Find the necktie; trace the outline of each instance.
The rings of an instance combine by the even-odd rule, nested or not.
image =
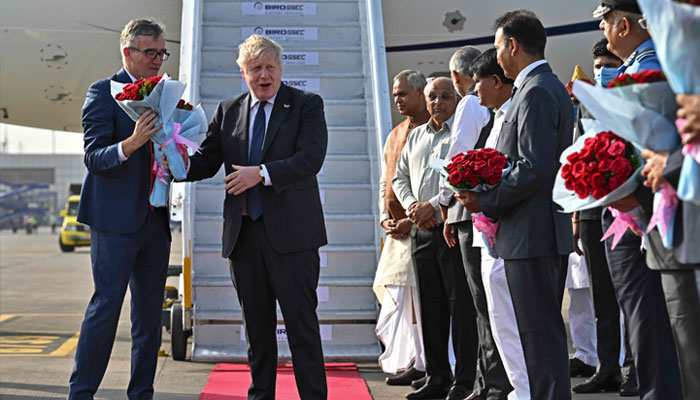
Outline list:
[[[517,90],[517,87],[514,86],[511,93],[511,98],[514,97],[515,94]]]
[[[265,132],[265,113],[264,108],[267,103],[266,101],[260,101],[258,104],[258,109],[254,121],[248,165],[259,165]],[[257,185],[247,190],[246,207],[248,216],[253,220],[257,220],[262,214],[262,208],[260,198],[260,187]]]

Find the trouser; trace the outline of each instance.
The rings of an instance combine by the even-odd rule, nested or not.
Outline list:
[[[132,340],[131,361],[131,376],[127,390],[127,397],[131,400],[151,399],[153,395],[153,384],[157,363],[157,358],[160,339],[163,293],[167,272],[171,242],[166,209],[157,208],[150,212],[143,225],[135,233],[123,234],[96,229],[91,229],[91,255],[94,290],[82,324],[72,373],[70,379],[68,400],[92,399],[99,386],[107,367],[114,342],[120,313],[127,286],[129,286],[131,297],[131,336]]]
[[[625,316],[626,329],[628,333],[630,345],[638,376],[640,398],[646,400],[654,399],[673,400],[682,398],[680,376],[668,314],[665,303],[659,272],[648,269],[645,260],[645,254],[640,250],[641,239],[628,230],[613,251],[611,247],[613,238],[609,237],[605,242],[607,258],[612,280],[620,306]],[[607,230],[613,220],[611,215],[607,210],[603,215],[603,229]]]
[[[295,379],[300,398],[304,400],[327,399],[327,388],[319,325],[316,310],[318,300],[316,292],[319,277],[320,265],[318,250],[311,250],[281,254],[273,249],[267,236],[262,218],[253,221],[247,217],[243,217],[241,229],[230,260],[232,278],[242,309],[248,346],[248,356],[252,379],[248,394],[249,400],[274,400],[277,368],[277,318],[276,305],[278,301],[282,312],[291,353]]]
[[[509,381],[492,334],[486,295],[482,278],[481,263],[481,249],[473,246],[473,232],[471,220],[455,224],[457,237],[462,256],[462,261],[470,291],[472,296],[476,313],[476,319],[479,343],[478,354],[477,376],[474,387],[474,393],[478,393],[482,397],[492,400],[497,399],[506,399],[508,395],[513,389]]]
[[[424,348],[428,378],[427,385],[448,386],[453,381],[447,350],[451,323],[453,347],[456,358],[454,384],[461,385],[468,389],[473,387],[475,377],[478,342],[475,311],[463,267],[459,247],[449,248],[442,235],[443,224],[431,229],[413,228],[411,233],[413,242],[412,255],[415,267],[420,299]]]

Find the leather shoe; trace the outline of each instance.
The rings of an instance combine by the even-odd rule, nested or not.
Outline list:
[[[615,392],[619,391],[621,383],[621,376],[618,374],[608,375],[610,374],[603,375],[597,373],[584,382],[573,386],[571,390],[575,393],[588,393],[611,392]]]
[[[411,382],[411,387],[414,389],[419,389],[425,385],[427,381],[427,375],[424,375],[424,376]]]
[[[461,385],[455,384],[450,389],[446,397],[446,400],[465,400],[471,393],[471,391],[468,391],[465,387]]]
[[[399,375],[391,377],[387,377],[385,380],[386,384],[391,385],[410,385],[413,381],[421,378],[425,376],[425,371],[419,371],[412,367],[411,367]]]
[[[487,399],[481,396],[477,393],[472,393],[464,400],[485,400]]]
[[[419,389],[406,395],[406,399],[411,400],[417,400],[440,399],[445,399],[448,393],[448,387],[427,384]]]
[[[619,392],[619,395],[625,397],[635,397],[639,395],[638,382],[636,371],[636,367],[632,366],[627,368],[623,368],[622,375],[622,381]]]
[[[569,361],[570,377],[590,377],[595,374],[596,370],[596,366],[591,366],[587,364],[576,358],[571,358]]]

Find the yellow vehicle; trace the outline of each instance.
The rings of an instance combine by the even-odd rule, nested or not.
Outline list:
[[[79,195],[72,195],[67,198],[65,210],[61,210],[61,214],[63,221],[60,231],[59,242],[60,249],[64,252],[72,252],[76,246],[90,246],[91,243],[89,226],[88,226],[77,221],[78,208],[80,197]]]

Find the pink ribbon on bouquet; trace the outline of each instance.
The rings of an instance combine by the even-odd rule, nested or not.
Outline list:
[[[608,209],[610,210],[614,218],[613,222],[600,240],[601,242],[613,235],[613,240],[611,248],[613,251],[629,227],[639,232],[644,232],[637,222],[636,218],[621,212],[613,208],[609,207]]]
[[[169,182],[165,181],[164,177],[169,176],[169,174],[161,164],[156,160],[154,160],[152,170],[156,178],[162,182],[167,185],[168,183]]]
[[[490,249],[495,249],[496,235],[499,226],[499,222],[494,222],[493,220],[482,213],[474,213],[470,215],[472,216],[473,225],[477,230],[485,235],[487,243]]]
[[[165,142],[160,146],[161,148],[165,147],[169,144],[174,141],[178,147],[178,151],[181,151],[181,144],[192,149],[196,152],[200,153],[200,147],[195,143],[179,135],[182,125],[178,123],[173,123],[173,135],[170,139]]]
[[[673,213],[678,203],[677,192],[671,185],[666,182],[661,184],[661,199],[657,205],[651,218],[650,219],[646,232],[648,233],[658,224],[660,233],[662,237],[665,237],[669,227]]]
[[[682,153],[684,155],[690,155],[696,162],[700,164],[700,142],[693,142],[695,143],[690,143],[683,146]],[[686,120],[680,118],[676,120],[676,125],[679,130],[685,124]],[[688,135],[687,133],[682,133],[681,136],[684,137]]]

